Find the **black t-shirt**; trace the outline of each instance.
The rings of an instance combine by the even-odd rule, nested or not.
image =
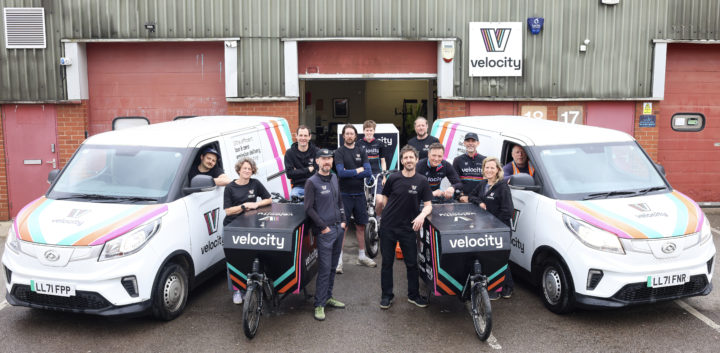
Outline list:
[[[334,155],[334,161],[336,166],[343,165],[343,169],[352,172],[352,170],[370,164],[367,155],[364,149],[356,144],[353,149],[349,149],[344,145],[335,150]],[[370,169],[360,174],[354,174],[351,176],[346,176],[338,169],[339,184],[341,193],[358,194],[364,194],[364,177],[370,176]]]
[[[405,231],[412,232],[412,220],[416,218],[420,213],[422,209],[421,202],[432,201],[432,193],[427,179],[422,175],[416,173],[411,177],[404,177],[401,172],[396,172],[389,176],[383,188],[382,193],[387,199],[386,205],[382,212],[382,217],[381,228],[388,227]]]
[[[212,177],[214,179],[218,177],[223,174],[223,172],[220,167],[216,164],[213,168],[206,172],[200,172],[197,165],[190,169],[189,173],[188,174],[188,180],[190,181],[197,175],[208,175]]]
[[[270,198],[271,196],[262,183],[252,177],[246,185],[239,185],[234,181],[226,186],[224,192],[224,209],[240,205],[247,202],[256,202],[259,196],[261,200]],[[240,214],[235,215],[227,216],[224,221],[224,225],[227,225]]]
[[[364,148],[367,154],[372,170],[372,174],[376,175],[381,172],[381,160],[385,159],[386,151],[386,145],[380,140],[374,138],[373,140],[369,142],[363,139],[358,141],[358,145]]]
[[[429,147],[432,143],[439,142],[438,138],[434,137],[435,136],[428,135],[425,139],[421,140],[418,139],[417,136],[412,138],[408,141],[408,144],[414,147],[419,153],[419,159],[427,158],[428,152]]]

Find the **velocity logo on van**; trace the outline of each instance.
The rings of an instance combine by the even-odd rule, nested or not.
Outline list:
[[[219,217],[219,208],[217,208],[213,210],[204,214],[204,218],[207,226],[208,234],[209,235],[211,235],[218,231]]]

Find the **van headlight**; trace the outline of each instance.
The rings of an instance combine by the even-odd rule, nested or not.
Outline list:
[[[10,226],[7,236],[6,245],[9,249],[16,253],[20,253],[20,244],[17,238],[14,225],[14,221]]]
[[[709,222],[709,219],[705,215],[702,228],[700,232],[700,238],[698,244],[703,244],[712,238],[712,229]]]
[[[620,254],[626,254],[617,235],[603,230],[576,219],[565,214],[563,214],[563,220],[568,229],[584,244],[589,247],[597,250]]]
[[[134,229],[123,235],[106,242],[100,255],[97,261],[101,261],[130,255],[140,250],[154,234],[156,234],[160,228],[161,220],[159,217],[158,219],[142,225]]]

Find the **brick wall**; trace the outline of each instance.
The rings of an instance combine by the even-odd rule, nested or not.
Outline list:
[[[248,115],[271,116],[285,118],[288,122],[290,130],[293,134],[296,130],[299,123],[299,101],[295,100],[296,101],[280,101],[258,102],[232,102],[228,103],[228,115]]]
[[[454,117],[467,116],[468,114],[467,102],[460,100],[448,100],[438,99],[437,118],[447,118]]]
[[[0,220],[9,220],[10,218],[7,176],[6,159],[4,143],[4,135],[3,126],[4,128],[2,113],[2,109],[0,109]]]
[[[656,127],[639,127],[639,119],[642,114],[643,106],[643,102],[637,102],[635,105],[634,132],[634,137],[645,150],[652,159],[657,163],[658,158],[659,126],[658,128],[661,106],[661,102],[653,102],[653,113],[656,117]]]
[[[62,168],[68,161],[74,152],[85,139],[85,133],[88,128],[88,107],[87,100],[83,100],[80,104],[59,104],[56,106],[57,122],[57,140],[59,161],[58,168]]]

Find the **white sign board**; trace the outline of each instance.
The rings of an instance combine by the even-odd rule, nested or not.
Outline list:
[[[522,52],[523,22],[469,22],[469,76],[476,77],[522,76],[523,56]]]

